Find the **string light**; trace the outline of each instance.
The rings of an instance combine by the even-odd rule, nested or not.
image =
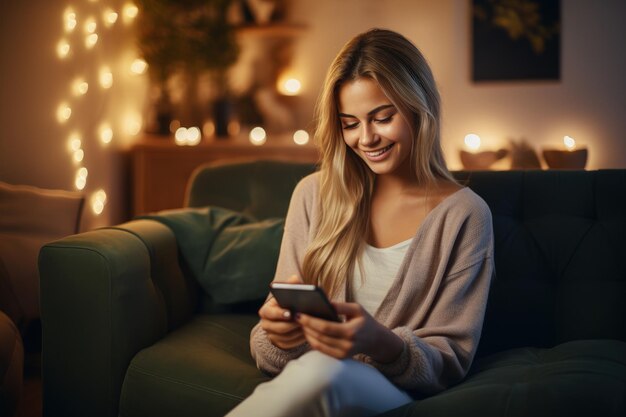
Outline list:
[[[63,19],[64,23],[64,28],[66,32],[72,32],[76,26],[77,25],[76,14],[71,8],[68,8],[64,13]]]
[[[146,70],[148,65],[147,64],[145,60],[141,59],[138,58],[133,61],[130,68],[132,73],[139,75],[145,73]]]
[[[104,123],[100,126],[99,131],[99,135],[100,139],[103,144],[108,144],[112,141],[113,137],[113,131],[112,129],[108,123]]]
[[[137,6],[132,3],[126,3],[123,7],[122,11],[125,24],[126,23],[131,23],[138,14],[138,10]]]
[[[78,78],[73,82],[72,86],[72,90],[75,96],[80,96],[86,94],[88,90],[88,83],[83,79],[82,78]]]
[[[95,33],[95,32],[97,28],[97,24],[94,18],[92,17],[91,17],[87,19],[84,25],[84,29],[86,33]]]
[[[100,84],[103,88],[107,89],[111,87],[113,83],[113,76],[109,68],[105,66],[100,69],[99,76],[99,80]]]
[[[66,58],[69,55],[70,51],[70,44],[65,40],[61,40],[57,45],[56,49],[58,57],[62,59]]]
[[[118,18],[118,13],[109,8],[103,13],[103,21],[106,28],[110,27],[115,24]]]
[[[92,211],[97,215],[102,213],[107,200],[106,192],[102,189],[100,189],[91,195],[91,201]]]
[[[87,35],[85,39],[85,45],[87,49],[91,49],[94,47],[98,40],[98,36],[96,33],[92,33],[88,35]]]
[[[77,171],[75,178],[75,187],[79,190],[83,190],[86,185],[87,178],[88,174],[88,169],[84,167],[80,167]]]
[[[127,114],[124,119],[123,124],[125,133],[129,135],[134,136],[138,134],[141,130],[141,126],[142,124],[140,115],[134,114]]]
[[[82,161],[84,158],[84,151],[81,149],[77,149],[79,150],[74,151],[73,156],[74,161],[77,162],[82,162]]]
[[[74,133],[69,137],[68,142],[69,151],[74,152],[81,148],[82,144],[81,138],[79,137],[81,136],[76,133]]]
[[[131,23],[138,15],[139,9],[133,2],[127,1],[121,9],[116,10],[103,4],[99,6],[96,13],[89,17],[78,20],[77,15],[73,8],[69,7],[64,10],[62,20],[64,33],[74,32],[80,22],[84,45],[86,49],[93,49],[101,39],[97,33],[99,25],[106,28],[111,28],[122,17],[126,24]],[[74,177],[74,186],[79,190],[83,190],[87,186],[88,169],[81,165],[85,157],[81,135],[77,132],[73,132],[69,137],[67,143],[73,162],[79,165]],[[127,112],[122,121],[122,131],[130,135],[137,135],[142,129],[142,118],[137,112]],[[68,38],[62,38],[56,45],[56,54],[61,59],[66,59],[73,54],[76,47],[75,42],[80,42],[79,38],[71,38],[72,44]],[[112,142],[114,134],[111,124],[104,120],[97,128],[96,136],[104,146]],[[102,188],[91,195],[91,208],[97,216],[103,212],[107,199],[106,193]],[[89,92],[89,83],[82,77],[77,77],[70,82],[70,92],[75,97],[83,96]],[[113,85],[113,74],[109,66],[102,66],[98,71],[98,82],[103,89],[110,89]],[[72,108],[67,102],[63,102],[56,108],[56,116],[59,123],[66,123],[73,117]],[[144,74],[147,69],[147,64],[144,60],[136,59],[131,64],[131,71],[135,74]],[[199,141],[200,133],[196,127],[197,132],[192,139]],[[89,0],[90,3],[96,3],[100,0]]]
[[[61,103],[57,109],[57,119],[60,123],[64,123],[68,121],[71,116],[72,111],[70,107],[65,103]]]

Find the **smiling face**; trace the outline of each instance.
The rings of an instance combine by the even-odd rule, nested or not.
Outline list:
[[[376,175],[391,175],[412,176],[410,162],[413,143],[413,138],[409,124],[387,97],[379,86],[377,82],[368,78],[359,78],[343,85],[340,89],[338,95],[339,114],[344,141],[368,166]]]

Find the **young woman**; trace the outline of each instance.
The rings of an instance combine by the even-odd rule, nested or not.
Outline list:
[[[403,36],[388,30],[374,29],[359,35],[347,43],[332,63],[318,104],[316,138],[321,145],[322,158],[320,171],[303,179],[295,189],[290,205],[275,280],[319,284],[333,301],[337,311],[346,318],[340,324],[301,314],[293,317],[271,297],[259,311],[261,321],[251,332],[251,350],[259,368],[276,378],[260,386],[232,412],[231,416],[372,416],[413,401],[411,395],[432,395],[459,381],[468,371],[478,344],[493,267],[493,244],[491,214],[486,204],[469,189],[456,184],[446,167],[440,144],[440,99],[430,68],[419,50]]]

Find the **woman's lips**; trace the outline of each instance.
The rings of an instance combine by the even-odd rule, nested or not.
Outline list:
[[[389,153],[388,153],[390,149],[395,145],[391,144],[375,151],[363,151],[368,160],[375,162],[381,161],[387,157]]]

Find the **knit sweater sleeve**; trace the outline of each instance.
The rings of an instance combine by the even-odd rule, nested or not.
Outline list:
[[[315,207],[317,195],[318,174],[312,174],[300,181],[293,192],[285,222],[284,232],[274,280],[283,282],[293,275],[302,278],[301,264],[312,233],[311,227],[314,223]],[[271,343],[259,322],[252,330],[250,341],[252,355],[256,362],[258,368],[271,375],[277,375],[290,360],[297,358],[310,349],[307,343],[290,350],[282,350]]]
[[[406,390],[427,394],[436,393],[461,380],[466,374],[472,362],[480,337],[490,283],[493,272],[493,240],[491,212],[481,199],[455,227],[439,229],[442,242],[430,242],[436,246],[441,246],[439,257],[435,256],[429,287],[417,297],[418,305],[408,317],[398,318],[398,313],[392,314],[392,331],[404,340],[404,350],[393,363],[379,363],[365,356],[360,359],[372,365],[398,386]],[[410,290],[403,288],[395,311],[410,311],[408,304],[416,302],[405,299],[414,295]],[[409,267],[405,280],[409,281],[422,278],[413,276],[417,271]],[[443,223],[456,223],[448,218]]]

